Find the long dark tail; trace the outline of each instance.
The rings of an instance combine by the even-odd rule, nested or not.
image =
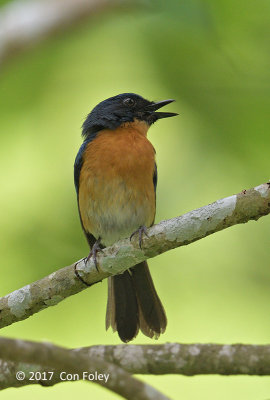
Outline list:
[[[148,337],[157,339],[165,331],[167,323],[167,319],[164,309],[155,289],[148,267],[147,262],[143,262],[119,275],[108,278],[108,297],[106,319],[106,330],[111,326],[113,331],[117,331],[120,338],[123,342],[127,342],[135,338],[138,333],[139,329]]]

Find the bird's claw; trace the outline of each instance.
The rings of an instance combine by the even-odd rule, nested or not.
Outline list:
[[[97,261],[97,253],[99,252],[103,252],[103,250],[100,246],[100,244],[101,238],[98,238],[98,239],[94,244],[88,256],[84,259],[86,264],[90,259],[92,256],[97,272],[99,272]]]
[[[146,226],[140,226],[136,231],[132,233],[130,237],[130,241],[131,241],[133,236],[138,233],[139,235],[139,245],[140,249],[142,249],[142,245],[143,235],[144,233],[148,238],[148,235]]]

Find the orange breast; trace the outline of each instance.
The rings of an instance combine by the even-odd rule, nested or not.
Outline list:
[[[80,175],[79,194],[79,205],[82,222],[86,231],[93,234],[96,238],[100,236],[104,245],[109,245],[121,238],[129,236],[141,225],[150,226],[153,222],[155,214],[155,197],[153,179],[155,160],[155,150],[144,134],[133,125],[129,124],[114,130],[102,130],[86,149],[83,158],[83,164]]]

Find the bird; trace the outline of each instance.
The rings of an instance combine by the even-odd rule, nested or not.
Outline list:
[[[121,239],[129,237],[131,241],[138,232],[140,248],[148,228],[154,224],[156,209],[157,166],[155,159],[155,149],[147,137],[148,130],[153,123],[160,119],[179,115],[176,113],[156,111],[175,100],[170,99],[156,102],[147,100],[141,96],[133,93],[122,93],[100,102],[87,116],[82,126],[82,132],[83,142],[76,157],[74,167],[74,181],[77,194],[77,200],[81,224],[90,248],[90,252],[87,261],[92,256],[97,267],[97,252]],[[106,329],[112,327],[113,332],[117,331],[120,339],[126,343],[135,338],[140,330],[146,336],[157,339],[165,331],[167,324],[167,317],[152,280],[147,262],[143,261],[122,273],[108,278],[108,295],[106,317]]]

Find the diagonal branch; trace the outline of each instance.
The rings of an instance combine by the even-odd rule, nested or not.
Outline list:
[[[237,344],[232,345],[212,344],[191,344],[168,343],[159,345],[112,345],[106,346],[102,345],[64,351],[75,355],[79,359],[88,360],[97,372],[102,374],[99,379],[104,378],[104,367],[100,367],[99,360],[115,366],[115,372],[119,367],[131,374],[149,374],[153,375],[180,374],[187,376],[192,376],[201,374],[270,376],[270,345],[259,345]],[[51,362],[50,366],[58,367],[58,369],[48,368],[39,356],[33,359],[32,355],[21,356],[21,351],[16,355],[11,356],[2,351],[2,346],[6,346],[6,342],[0,342],[0,363],[0,389],[36,384],[40,384],[44,386],[51,386],[66,380],[67,369],[59,369],[59,364]],[[17,371],[22,371],[25,376],[22,380],[15,379]],[[38,344],[34,343],[34,346],[48,346],[48,344]],[[98,380],[98,376],[93,374],[90,378]],[[28,341],[26,348],[31,348],[32,344]],[[14,341],[9,341],[14,351]],[[40,347],[46,352],[46,347]],[[76,376],[71,380],[78,380]]]
[[[83,259],[74,264],[61,269],[42,279],[13,292],[0,299],[0,328],[27,318],[31,315],[45,308],[55,305],[67,297],[79,292],[91,285],[100,281],[109,276],[121,273],[125,270],[145,260],[175,248],[190,244],[209,235],[237,224],[244,223],[250,220],[257,220],[261,217],[270,213],[270,182],[269,182],[248,190],[244,190],[240,193],[217,201],[211,204],[187,213],[179,217],[164,221],[148,229],[147,236],[144,237],[142,250],[140,249],[137,238],[133,237],[132,242],[128,238],[119,241],[98,254],[98,260],[99,270],[97,271],[91,258],[86,264]]]
[[[129,0],[57,0],[14,0],[0,8],[0,65],[10,56],[23,50],[35,45],[54,33],[63,31],[68,29],[72,24],[77,23],[90,16],[95,16],[98,11],[110,9],[117,6],[130,5]]]
[[[59,371],[71,374],[74,376],[78,374],[78,378],[87,380],[89,374],[103,375],[103,379],[96,379],[92,381],[130,400],[169,400],[168,398],[149,385],[133,377],[123,369],[116,365],[103,360],[103,359],[92,354],[89,358],[89,354],[79,350],[72,351],[49,343],[42,343],[4,338],[0,338],[0,359],[19,363],[20,372],[22,363],[28,363],[28,372],[32,364],[55,369]],[[22,375],[15,374],[15,378],[20,379]],[[7,369],[8,362],[4,365]],[[63,373],[62,378],[67,377]],[[51,383],[48,380],[47,384]]]

